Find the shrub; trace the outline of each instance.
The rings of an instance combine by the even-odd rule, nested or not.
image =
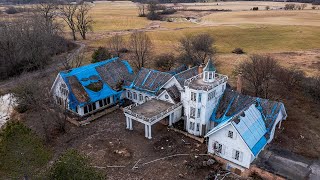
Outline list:
[[[162,54],[158,56],[155,59],[155,65],[159,70],[166,71],[170,71],[170,69],[174,66],[175,58],[173,55],[174,54]]]
[[[15,14],[20,12],[14,7],[12,6],[8,8],[4,11],[8,14]]]
[[[232,53],[239,54],[243,54],[246,53],[242,50],[244,49],[239,48],[235,48],[232,52]]]
[[[314,6],[310,7],[314,10],[316,9],[316,6]]]
[[[284,8],[286,10],[294,10],[296,6],[295,4],[286,4]]]
[[[252,10],[254,11],[258,11],[260,9],[257,7],[253,7]]]
[[[92,61],[90,62],[94,63],[109,59],[111,58],[111,54],[107,49],[103,47],[99,47],[98,49],[93,52],[92,57]]]
[[[128,53],[130,51],[126,48],[121,48],[119,51],[119,53]]]
[[[161,14],[166,15],[167,13],[167,15],[169,14],[173,14],[178,11],[172,8],[167,8],[165,9],[161,12]]]
[[[60,157],[58,161],[56,161],[52,168],[50,172],[50,179],[61,180],[70,180],[75,179],[79,180],[96,179],[94,180],[104,179],[103,176],[92,167],[90,166],[88,158],[80,154],[75,150],[68,150],[67,152]]]
[[[149,12],[146,17],[148,18],[146,19],[153,20],[160,20],[161,19],[160,15],[156,12]]]
[[[266,6],[265,9],[265,10],[269,10],[270,8],[270,6]]]
[[[35,135],[32,131],[20,122],[8,122],[3,130],[0,135],[0,171],[2,175],[5,174],[10,177],[3,177],[0,179],[23,179],[23,175],[31,179],[35,179],[36,171],[44,167],[48,162],[51,157],[51,153],[44,145],[40,138]]]

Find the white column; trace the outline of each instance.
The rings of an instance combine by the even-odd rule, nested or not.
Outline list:
[[[133,130],[133,125],[132,118],[129,118],[129,129],[132,130]]]
[[[282,119],[279,123],[278,129],[279,128],[280,130],[281,126]]]
[[[149,129],[148,131],[148,125],[145,124],[145,137],[148,138],[148,133]]]
[[[174,115],[174,113],[171,113],[169,116],[169,126],[172,126],[173,119]]]
[[[151,125],[147,125],[149,126],[148,131],[149,129],[148,138],[149,139],[153,138],[151,136]]]
[[[126,117],[126,129],[128,129],[130,128],[129,125],[130,127],[129,123],[129,119],[130,118]]]

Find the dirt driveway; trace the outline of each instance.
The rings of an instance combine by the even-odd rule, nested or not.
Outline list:
[[[83,127],[77,127],[69,125],[67,133],[61,136],[55,141],[54,150],[57,154],[71,148],[76,149],[90,157],[92,161],[92,165],[103,171],[107,174],[108,179],[177,179],[181,178],[188,179],[204,179],[213,169],[213,167],[202,166],[203,162],[210,158],[205,155],[201,155],[197,156],[196,154],[204,154],[206,151],[206,146],[173,131],[168,129],[166,125],[157,124],[152,127],[152,135],[153,139],[149,140],[144,137],[144,127],[140,123],[134,122],[133,126],[134,130],[132,131],[125,129],[125,118],[121,109],[116,111]],[[149,163],[150,161],[176,154],[185,154]]]

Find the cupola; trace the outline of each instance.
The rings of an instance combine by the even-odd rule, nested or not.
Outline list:
[[[210,58],[207,63],[207,64],[203,70],[203,81],[206,82],[214,82],[215,78],[215,75],[216,69],[213,64]]]

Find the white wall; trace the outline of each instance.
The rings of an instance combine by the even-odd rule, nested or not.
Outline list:
[[[56,78],[55,82],[52,87],[51,90],[52,97],[53,97],[55,102],[57,103],[56,98],[56,96],[59,97],[65,101],[66,99],[67,101],[67,108],[69,108],[69,102],[68,93],[66,94],[62,93],[60,88],[61,86],[65,86],[66,87],[68,92],[71,91],[68,88],[68,87],[61,76],[60,75],[59,73]]]
[[[208,147],[208,152],[213,154],[214,153],[214,149],[213,145],[216,141],[224,146],[221,154],[216,154],[223,158],[234,163],[244,167],[249,168],[251,162],[252,156],[252,154],[250,150],[242,139],[240,135],[236,130],[231,124],[228,125],[209,136]],[[242,152],[242,160],[240,161],[237,160],[232,157],[233,149]],[[229,138],[228,135],[228,130],[233,131],[234,137],[235,138]]]
[[[220,98],[222,96],[226,86],[226,83],[223,83],[209,91],[199,90],[190,89],[189,87],[185,86],[185,91],[181,93],[181,99],[183,103],[184,109],[184,114],[187,118],[187,122],[186,120],[187,126],[187,131],[192,134],[198,136],[202,134],[206,134],[211,128],[210,121],[209,121],[214,109],[217,105]],[[196,127],[192,130],[190,130],[190,122],[195,123],[195,124],[200,123],[200,131],[196,131]],[[196,110],[196,117],[194,118],[190,118],[190,110],[193,106]],[[197,101],[195,102],[191,100],[191,92],[193,92],[197,94]],[[213,91],[215,91],[215,97],[208,101],[208,94]],[[197,118],[197,113],[198,109],[201,109],[200,118]],[[202,132],[202,125],[206,125],[206,132]],[[201,93],[201,101],[200,103],[198,99],[199,97],[199,93]]]

